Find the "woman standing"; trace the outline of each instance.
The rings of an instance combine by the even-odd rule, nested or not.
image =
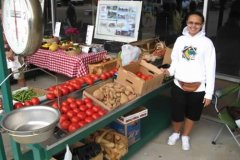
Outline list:
[[[214,91],[216,58],[214,45],[210,39],[205,36],[205,33],[202,29],[204,22],[204,18],[201,12],[192,12],[188,14],[186,22],[187,26],[183,30],[183,36],[178,37],[174,45],[171,57],[172,59],[171,67],[163,72],[167,75],[174,76],[174,85],[172,89],[173,108],[172,109],[172,124],[173,132],[171,136],[169,137],[168,142],[169,145],[174,145],[181,136],[183,150],[190,150],[189,136],[191,132],[194,125],[194,122],[199,120],[202,112],[203,108],[207,106],[211,103],[212,96]]]

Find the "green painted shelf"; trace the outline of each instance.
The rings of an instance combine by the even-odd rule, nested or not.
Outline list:
[[[171,102],[169,97],[160,96],[156,96],[156,97],[148,101],[144,106],[146,106],[148,109],[148,116],[142,119],[141,120],[141,140],[140,140],[134,144],[129,147],[128,154],[123,158],[126,160],[138,151],[148,142],[156,136],[162,131],[168,127],[169,127],[170,123],[170,110]]]

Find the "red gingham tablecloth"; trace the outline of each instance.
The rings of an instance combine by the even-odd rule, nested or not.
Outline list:
[[[74,56],[70,56],[65,54],[63,50],[58,50],[54,52],[48,50],[40,49],[37,52],[30,56],[26,57],[27,63],[33,64],[41,68],[43,68],[59,73],[63,74],[70,77],[78,77],[86,75],[88,72],[88,64],[90,63],[94,63],[103,60],[103,59],[107,53],[107,51],[103,51],[96,53],[81,53],[80,55]]]

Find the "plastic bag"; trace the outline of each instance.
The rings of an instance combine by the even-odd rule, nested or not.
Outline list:
[[[72,160],[72,154],[70,150],[68,145],[66,145],[66,152],[64,158],[64,160]]]
[[[124,45],[121,47],[122,51],[121,56],[122,62],[122,66],[124,66],[128,64],[133,61],[137,61],[141,52],[141,51],[139,47],[130,45],[131,44],[128,44]]]

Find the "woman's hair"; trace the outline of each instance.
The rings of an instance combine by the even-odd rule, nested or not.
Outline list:
[[[191,15],[196,15],[200,17],[201,17],[202,21],[203,24],[204,22],[204,17],[202,13],[197,11],[192,11],[194,12],[189,12],[187,15],[186,20],[188,20]]]

